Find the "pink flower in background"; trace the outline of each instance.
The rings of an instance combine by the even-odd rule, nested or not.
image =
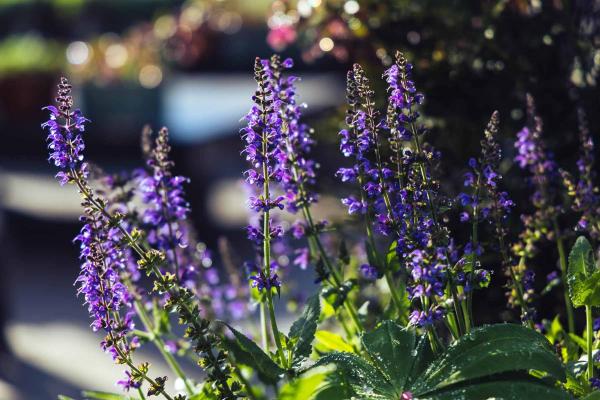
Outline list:
[[[296,40],[297,35],[296,31],[292,26],[288,25],[281,25],[270,30],[267,36],[267,42],[274,50],[279,51],[284,49]]]

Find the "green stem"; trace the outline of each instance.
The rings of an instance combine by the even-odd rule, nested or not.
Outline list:
[[[318,233],[316,229],[316,225],[312,216],[309,204],[306,200],[307,196],[305,187],[300,175],[297,162],[294,157],[295,157],[288,139],[287,144],[289,149],[289,153],[292,158],[291,162],[294,178],[298,184],[299,195],[302,199],[302,212],[310,232],[308,239],[311,252],[316,248],[329,272],[334,280],[335,287],[339,289],[343,283],[343,276],[333,264],[323,246]],[[355,326],[357,332],[363,332],[364,328],[358,316],[357,310],[350,299],[346,297],[343,303],[346,310],[350,316]],[[338,318],[343,318],[340,314]]]
[[[398,293],[395,289],[395,285],[392,274],[389,268],[385,268],[385,272],[384,275],[391,294],[392,300],[397,309],[399,318],[401,323],[404,324],[407,322],[405,316],[401,314],[402,299],[400,298]]]
[[[472,303],[474,290],[473,285],[473,277],[475,273],[475,268],[477,264],[477,249],[479,245],[478,240],[478,220],[479,218],[478,213],[479,209],[478,208],[481,176],[478,172],[475,193],[475,202],[473,208],[472,234],[471,243],[473,260],[472,265],[472,270],[468,277],[470,285],[470,290],[467,294],[467,298],[466,311],[463,307],[463,313],[465,317],[466,333],[470,333],[471,325],[473,318]]]
[[[247,395],[250,400],[258,400],[252,389],[252,385],[251,384],[246,378],[241,371],[238,366],[233,363],[231,364],[234,365],[233,370],[239,381],[245,386]]]
[[[160,280],[164,280],[164,276],[157,266],[152,263],[144,250],[124,227],[114,219],[106,209],[94,199],[93,194],[88,191],[77,171],[71,167],[70,171],[75,180],[80,192],[92,205],[98,211],[111,221],[116,222],[116,226],[125,238],[128,245],[133,250],[145,261],[150,265],[152,273]],[[232,393],[227,381],[221,373],[218,381],[223,385],[223,389],[230,393]],[[185,313],[192,316],[196,315],[190,309],[189,305],[185,303],[181,303],[180,305]],[[214,355],[209,352],[205,357],[215,366],[218,361]],[[139,372],[131,362],[126,360],[127,365],[135,371]],[[144,375],[144,379],[156,386],[156,383],[151,379]],[[173,400],[164,390],[162,393],[168,400]]]
[[[262,300],[259,306],[260,312],[260,321],[261,331],[262,345],[263,349],[267,354],[269,351],[268,325],[266,318],[266,313],[265,304]]]
[[[453,301],[453,306],[455,315],[458,322],[460,336],[465,330],[465,316],[461,313],[460,303],[454,282],[454,275],[449,265],[448,266],[448,271],[449,277],[448,284]],[[439,224],[437,214],[430,191],[425,189],[428,205],[431,212],[433,221],[436,229],[439,229]],[[411,129],[414,143],[417,154],[420,155],[422,151],[420,143],[418,139],[418,132],[413,122],[411,124]],[[424,183],[427,182],[427,177],[423,161],[418,163],[421,176]],[[450,257],[446,248],[446,259],[450,261]]]
[[[387,283],[390,290],[391,296],[392,301],[399,314],[402,309],[402,303],[399,295],[396,288],[391,279],[391,275],[388,270],[385,260],[382,260],[376,247],[370,214],[370,209],[366,211],[365,217],[367,238],[376,257],[378,262],[379,266],[385,270],[384,274]],[[366,199],[362,188],[364,184],[364,178],[359,174],[359,183],[360,187],[361,201],[364,203]]]
[[[454,313],[448,313],[445,318],[444,321],[453,338],[457,340],[460,336],[457,324]]]
[[[564,245],[562,237],[560,233],[560,230],[557,219],[553,217],[553,225],[555,233],[556,239],[556,243],[559,255],[559,261],[562,275],[561,279],[563,288],[563,294],[566,308],[567,316],[568,327],[569,333],[574,333],[575,331],[574,313],[572,304],[568,293],[568,289],[566,284],[567,272],[567,265],[566,254],[564,249]]]
[[[145,400],[146,398],[141,387],[137,389],[139,395],[141,400]]]
[[[520,299],[519,299],[523,316],[528,312],[526,305],[524,290],[521,282],[518,278],[516,272],[511,264],[509,270],[510,270],[511,278],[514,284]],[[536,329],[531,318],[527,318],[527,323],[528,327],[532,329]],[[526,259],[525,256],[521,256],[519,263],[519,267],[523,267]]]
[[[193,395],[194,391],[181,367],[173,355],[165,349],[165,344],[161,336],[155,333],[149,317],[140,301],[136,300],[134,304],[136,311],[148,333],[150,333],[150,339],[155,346],[159,351],[173,372],[182,380],[189,395]]]
[[[593,357],[593,328],[592,307],[587,305],[585,307],[586,314],[587,346],[587,356],[588,360],[587,365],[587,376],[588,380],[593,378],[594,374]]]
[[[467,302],[463,301],[460,303],[463,316],[464,316],[464,331],[465,333],[469,333],[471,328],[471,317],[470,319],[471,310],[469,298],[469,297],[471,293],[470,291],[467,295]],[[460,288],[458,288],[459,294],[464,293]],[[471,288],[472,292],[473,288]]]
[[[309,242],[312,242],[312,246],[308,247],[316,247],[327,269],[333,278],[335,287],[339,289],[343,283],[343,277],[338,269],[332,263],[316,231],[316,226],[312,217],[310,210],[307,205],[302,207],[302,208],[305,219],[309,227],[311,233],[309,237]],[[363,332],[364,328],[358,316],[358,313],[354,305],[350,299],[346,297],[343,303],[344,307],[354,323],[357,332]]]
[[[287,367],[287,363],[281,342],[280,334],[277,325],[276,320],[273,303],[272,293],[270,289],[267,289],[267,303],[269,314],[272,332],[274,337],[277,348],[278,355],[281,361],[281,365],[284,367]]]
[[[271,229],[269,211],[268,207],[271,199],[269,189],[269,171],[266,161],[262,162],[262,171],[264,179],[263,190],[263,196],[264,202],[268,205],[263,214],[263,253],[264,271],[266,274],[266,279],[271,280]],[[269,309],[269,318],[271,321],[271,329],[281,364],[283,367],[287,364],[281,343],[281,338],[279,335],[279,331],[275,317],[275,309],[273,306],[273,295],[271,285],[267,285],[266,289],[267,297],[267,306]],[[263,141],[262,148],[264,157],[267,157],[268,147],[268,139],[263,131]]]

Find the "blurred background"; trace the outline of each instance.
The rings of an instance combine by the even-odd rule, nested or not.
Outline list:
[[[176,171],[191,178],[188,194],[198,235],[213,250],[221,237],[227,237],[242,258],[252,250],[242,234],[247,218],[244,192],[238,184],[244,165],[238,131],[253,92],[252,68],[255,56],[267,57],[275,51],[295,59],[294,73],[301,76],[300,101],[307,103],[306,120],[313,127],[318,141],[314,156],[321,164],[319,184],[323,196],[318,213],[338,222],[347,222],[338,199],[342,192],[332,174],[344,161],[337,148],[337,133],[344,115],[345,73],[355,61],[364,65],[383,105],[385,86],[380,76],[398,48],[405,52],[415,65],[414,77],[418,88],[427,95],[423,113],[431,130],[430,139],[444,154],[441,170],[445,192],[456,195],[467,159],[477,154],[483,129],[493,109],[501,111],[501,139],[506,160],[512,159],[514,134],[524,125],[524,94],[529,91],[536,97],[548,142],[563,168],[573,171],[577,147],[576,108],[585,108],[594,136],[600,128],[598,73],[600,69],[600,1],[590,0],[448,0],[444,2],[424,0],[186,0],[0,0],[0,297],[0,400],[54,398],[59,393],[76,396],[81,389],[113,390],[118,371],[98,347],[99,338],[89,330],[86,311],[75,297],[73,284],[78,272],[77,249],[70,241],[78,231],[79,199],[73,187],[60,188],[53,177],[40,125],[47,117],[41,108],[53,101],[54,86],[62,74],[73,81],[76,102],[91,122],[86,129],[86,157],[111,173],[140,166],[139,135],[144,124],[170,127]],[[492,289],[482,293],[477,322],[511,320],[515,315],[504,313],[503,274],[496,273]],[[522,175],[507,161],[504,166],[507,188],[518,192],[514,228],[518,230],[518,213],[527,210],[527,193]],[[313,271],[294,271],[295,282],[313,282]],[[551,295],[541,306],[542,313],[550,314],[555,304]],[[155,353],[144,354],[158,368],[157,374],[165,370]],[[546,257],[554,264],[552,248]]]

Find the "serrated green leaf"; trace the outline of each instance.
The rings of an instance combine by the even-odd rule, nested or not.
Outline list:
[[[249,366],[255,369],[259,375],[260,379],[267,383],[273,384],[280,380],[285,371],[279,367],[270,357],[251,340],[228,324],[227,326],[234,335],[235,340],[225,340],[223,342],[238,363]]]
[[[413,352],[415,348],[416,340],[414,331],[405,329],[392,321],[384,321],[374,330],[363,335],[361,340],[372,361],[379,370],[392,384],[399,394],[404,387],[411,371],[412,365],[416,358]]]
[[[544,372],[561,381],[565,381],[565,371],[563,366],[545,337],[533,330],[514,324],[497,324],[478,328],[461,338],[454,344],[449,347],[446,352],[436,359],[431,365],[416,381],[411,390],[416,394],[425,394],[448,386],[467,381],[505,372],[535,370]]]
[[[303,360],[310,356],[312,345],[317,327],[317,322],[320,315],[320,299],[318,295],[313,295],[308,300],[300,318],[293,323],[290,329],[289,334],[290,339],[297,339],[294,345],[292,363],[294,366],[298,366]]]
[[[132,397],[114,393],[98,391],[83,391],[82,394],[86,400],[136,400],[137,398]]]
[[[333,352],[325,355],[318,360],[314,367],[329,365],[334,364],[343,375],[354,392],[362,399],[387,399],[395,395],[394,389],[391,384],[374,366],[355,354],[349,353]]]
[[[580,236],[576,241],[569,255],[567,280],[569,295],[574,306],[579,307],[586,305],[591,306],[600,306],[600,271],[596,268],[593,257],[593,249],[586,237]]]
[[[587,388],[582,384],[581,380],[574,375],[571,370],[573,367],[572,363],[567,363],[567,380],[565,384],[564,383],[564,388],[568,390],[572,393],[577,396],[581,396],[587,392]],[[583,366],[583,370],[585,370],[587,363]]]
[[[320,330],[315,333],[316,342],[315,347],[318,351],[323,353],[328,352],[336,351],[343,352],[352,352],[354,351],[353,347],[349,344],[339,335],[329,331]]]
[[[549,386],[529,381],[495,381],[491,382],[481,383],[455,388],[451,388],[435,393],[423,396],[418,396],[418,400],[480,400],[484,399],[507,400],[570,400],[571,396],[565,391]]]

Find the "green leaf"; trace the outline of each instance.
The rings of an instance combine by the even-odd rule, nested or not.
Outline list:
[[[107,392],[95,391],[83,391],[82,394],[86,400],[88,399],[93,400],[134,400],[138,399],[130,396],[126,396],[124,395]]]
[[[565,384],[565,388],[572,393],[577,396],[581,396],[589,391],[589,385],[586,378],[582,376],[582,379],[578,378],[573,371],[581,367],[581,371],[585,371],[587,363],[582,366],[576,364],[578,363],[569,362],[571,363],[567,363],[567,381]]]
[[[235,341],[227,340],[223,342],[238,363],[249,366],[255,369],[259,375],[260,379],[266,383],[273,384],[280,380],[284,372],[270,357],[251,340],[228,324],[227,326],[235,337]]]
[[[59,400],[76,400],[71,397],[63,395],[58,395],[57,398]]]
[[[560,340],[560,338],[564,336],[564,330],[560,321],[560,319],[558,315],[556,315],[549,327],[547,331],[546,337],[550,340],[551,343],[555,343],[555,342]]]
[[[391,270],[392,271],[397,271],[400,267],[400,262],[396,249],[397,245],[397,241],[395,239],[391,244],[386,255],[386,262],[387,268]]]
[[[315,333],[316,342],[315,347],[318,351],[323,353],[328,352],[334,351],[354,353],[353,347],[349,344],[339,335],[328,331],[320,330]]]
[[[289,334],[290,339],[296,339],[293,351],[292,365],[297,366],[310,355],[312,348],[312,344],[317,327],[317,322],[320,315],[320,300],[318,295],[313,295],[308,300],[300,318],[293,323],[290,329]]]
[[[538,383],[531,382],[532,381],[495,381],[452,388],[428,395],[422,396],[418,396],[418,400],[479,400],[486,399],[509,400],[571,400],[571,396],[565,391]]]
[[[575,307],[580,307],[585,305],[592,306],[600,306],[600,272],[594,264],[593,253],[593,249],[586,237],[580,236],[576,241],[569,255],[567,281],[569,291],[569,295]]]
[[[152,306],[153,324],[155,333],[160,335],[169,332],[171,330],[168,312],[159,305],[157,301],[154,301]]]
[[[279,393],[278,400],[308,400],[313,399],[318,392],[319,388],[323,386],[328,375],[326,372],[320,372],[310,374],[309,373],[287,383],[282,387]]]
[[[585,340],[581,337],[573,333],[568,333],[569,338],[581,348],[582,350],[587,351],[587,344]]]
[[[580,399],[581,400],[600,400],[600,393],[599,391],[595,391]]]
[[[329,365],[334,364],[343,375],[354,392],[362,399],[387,399],[394,395],[394,389],[390,383],[375,367],[356,354],[349,353],[333,352],[325,355],[318,360],[314,367]]]
[[[345,386],[331,385],[321,390],[315,394],[314,398],[310,400],[347,400],[352,398],[352,394],[350,390]]]
[[[417,380],[411,390],[418,395],[430,393],[441,388],[463,382],[509,371],[521,371],[536,370],[544,372],[561,381],[565,381],[565,372],[563,366],[545,337],[533,330],[514,324],[497,324],[478,328],[461,338],[454,344],[449,347],[446,352],[436,359],[431,365]]]
[[[406,387],[411,386],[420,375],[424,372],[434,359],[434,355],[429,342],[427,335],[422,335],[419,340],[417,344],[416,349],[412,352],[415,357],[412,364]]]
[[[405,385],[415,359],[413,352],[416,343],[416,339],[414,331],[404,329],[392,321],[384,321],[374,330],[362,336],[362,340],[363,346],[368,353],[371,359],[382,374],[391,382],[398,392],[401,392]]]
[[[218,400],[218,399],[217,395],[209,393],[205,391],[201,391],[200,393],[197,393],[188,398],[190,399],[188,400]]]
[[[461,267],[464,272],[472,272],[474,269],[475,262],[476,258],[474,253],[470,253],[465,256],[458,262],[462,264],[462,267]]]

